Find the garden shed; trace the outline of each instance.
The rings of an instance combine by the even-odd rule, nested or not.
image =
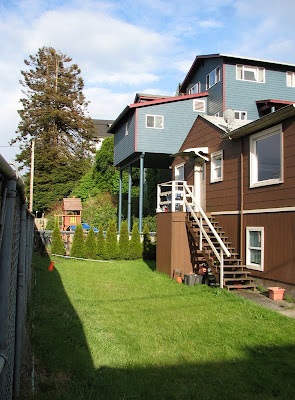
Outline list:
[[[62,212],[62,228],[63,230],[67,230],[70,226],[79,224],[81,221],[82,206],[80,198],[73,197],[71,198],[65,198],[63,199]]]

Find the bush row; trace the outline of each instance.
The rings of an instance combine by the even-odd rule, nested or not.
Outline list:
[[[110,219],[105,237],[102,225],[99,226],[99,230],[96,236],[92,226],[85,240],[82,225],[78,224],[75,230],[70,253],[71,257],[94,259],[101,259],[105,260],[114,259],[125,259],[123,260],[144,258],[145,259],[155,259],[156,253],[156,245],[151,242],[148,226],[146,224],[143,231],[143,242],[141,243],[139,230],[137,222],[133,224],[130,241],[126,220],[122,222],[118,241],[117,236],[116,223]],[[52,254],[65,255],[65,250],[58,224],[57,220],[52,235]]]

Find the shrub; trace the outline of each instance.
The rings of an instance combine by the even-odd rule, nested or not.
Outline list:
[[[85,257],[85,249],[83,229],[82,224],[77,224],[76,228],[74,232],[74,235],[71,249],[71,253],[70,253],[72,257],[83,258]]]
[[[60,231],[58,221],[58,219],[56,219],[54,224],[54,228],[52,234],[52,241],[51,250],[52,254],[65,255],[65,249],[64,245]]]
[[[85,243],[85,253],[87,258],[93,259],[97,259],[97,247],[95,235],[92,225],[87,235]]]
[[[106,248],[105,257],[111,259],[116,259],[118,256],[118,251],[117,234],[116,225],[114,221],[110,219],[106,235],[106,239],[105,248]]]
[[[142,257],[142,245],[140,239],[140,235],[137,223],[134,223],[133,226],[131,234],[130,247],[130,259],[137,259]]]
[[[105,257],[105,239],[104,237],[102,224],[99,225],[99,230],[97,234],[97,255],[99,259],[104,259]]]
[[[119,251],[118,258],[123,259],[129,259],[129,252],[130,254],[129,245],[129,234],[127,225],[127,221],[123,221],[121,225],[119,240]]]
[[[143,231],[143,259],[147,260],[151,260],[156,258],[156,246],[153,242],[152,244],[151,240],[148,226],[146,225],[145,224]]]

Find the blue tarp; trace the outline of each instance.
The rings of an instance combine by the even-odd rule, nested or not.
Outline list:
[[[85,223],[82,223],[83,230],[90,230],[91,227],[89,227],[91,226]],[[75,230],[76,226],[77,225],[72,225],[74,226],[70,226],[69,229],[73,231]],[[94,232],[98,232],[99,230],[97,228],[93,227]]]

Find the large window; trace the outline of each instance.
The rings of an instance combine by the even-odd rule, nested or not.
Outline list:
[[[236,68],[236,79],[241,80],[263,83],[265,82],[265,69],[263,68],[246,65],[237,65]]]
[[[188,94],[194,94],[201,93],[201,82],[198,82],[189,89]]]
[[[217,67],[206,76],[206,90],[210,88],[214,85],[220,81],[220,67]]]
[[[146,127],[148,128],[163,129],[164,125],[164,116],[158,115],[146,115]]]
[[[280,124],[267,130],[261,132],[250,137],[250,187],[254,187],[275,184],[283,183],[283,148],[282,129]]]
[[[295,72],[287,72],[286,74],[287,82],[287,86],[294,87],[295,87]]]
[[[264,227],[246,227],[246,264],[252,268],[256,270],[263,271],[264,267]]]
[[[215,152],[211,154],[211,177],[210,181],[211,183],[223,181],[223,151],[221,150],[222,151]]]

